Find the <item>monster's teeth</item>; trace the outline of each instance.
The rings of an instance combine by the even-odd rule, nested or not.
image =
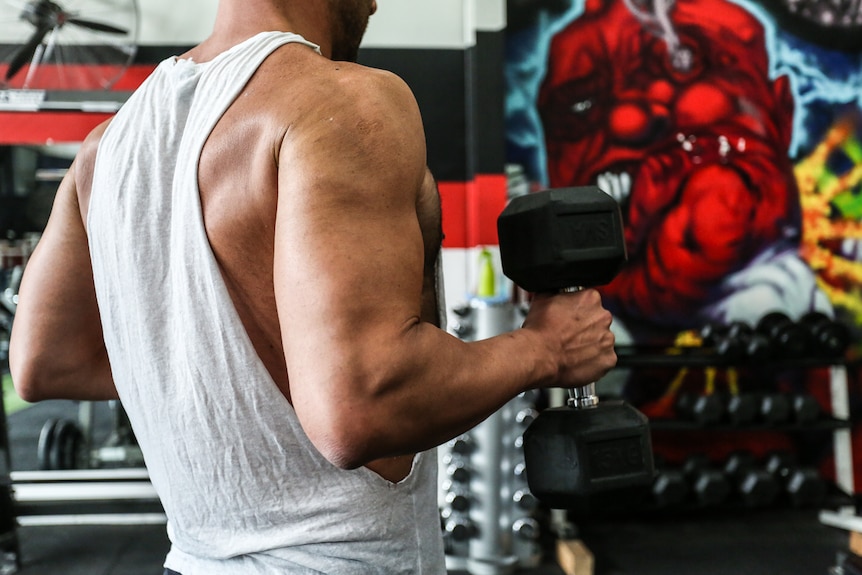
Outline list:
[[[612,192],[613,188],[611,182],[611,173],[605,173],[598,176],[597,180],[597,184],[600,189],[608,194],[613,195]]]
[[[627,172],[623,172],[620,176],[620,181],[622,189],[621,194],[623,199],[628,199],[631,194],[632,183],[631,176]]]
[[[625,172],[617,174],[607,172],[598,176],[597,181],[598,187],[610,195],[619,202],[623,202],[627,200],[631,193],[632,180],[629,174]]]

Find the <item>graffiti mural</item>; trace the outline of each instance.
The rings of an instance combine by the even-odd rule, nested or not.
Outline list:
[[[508,120],[510,161],[521,164],[538,184],[556,187],[595,184],[620,200],[626,219],[630,260],[620,277],[604,290],[608,305],[624,320],[657,328],[686,329],[714,320],[756,319],[752,315],[780,309],[795,317],[816,309],[831,314],[836,307],[856,318],[860,317],[858,246],[859,183],[856,133],[860,128],[858,112],[862,94],[862,57],[859,53],[837,52],[783,32],[761,6],[720,0],[591,0],[569,5],[535,6],[524,27],[510,22]]]
[[[510,4],[506,52],[507,100],[507,160],[522,169],[534,188],[596,185],[619,200],[625,220],[629,261],[615,281],[602,289],[605,304],[614,312],[619,343],[666,341],[710,323],[755,322],[775,310],[797,319],[814,310],[843,321],[854,334],[851,358],[858,359],[862,314],[862,13],[859,2],[719,0],[512,0]],[[652,415],[671,414],[670,396],[686,386],[704,392],[754,390],[765,374],[729,371],[708,376],[676,373],[651,383],[652,374],[642,374],[628,394]],[[784,374],[770,385],[787,393],[814,393],[825,406],[829,400],[823,373],[796,373]],[[858,369],[850,370],[855,414],[861,412]],[[758,435],[762,450],[786,444],[785,437]],[[820,440],[810,444],[814,459],[829,458]],[[722,450],[739,447],[722,437]]]

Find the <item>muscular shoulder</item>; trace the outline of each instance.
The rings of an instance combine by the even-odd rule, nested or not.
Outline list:
[[[391,178],[391,184],[416,190],[424,177],[425,163],[425,135],[418,106],[410,89],[403,80],[391,73],[354,64],[324,60],[304,77],[307,90],[300,101],[301,111],[293,115],[283,143],[281,157],[307,166],[316,162],[326,163],[326,169],[373,171],[376,177]]]
[[[389,72],[348,63],[326,61],[313,77],[315,88],[311,91],[307,115],[298,119],[297,127],[313,127],[327,129],[344,130],[354,136],[372,136],[376,133],[398,132],[403,136],[424,140],[419,110],[412,92],[403,80]]]

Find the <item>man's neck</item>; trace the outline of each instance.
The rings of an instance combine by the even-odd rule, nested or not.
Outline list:
[[[200,46],[207,52],[220,52],[261,32],[268,31],[293,32],[320,46],[324,56],[331,57],[331,45],[328,3],[317,0],[298,0],[291,2],[279,2],[271,0],[220,0],[212,35]]]

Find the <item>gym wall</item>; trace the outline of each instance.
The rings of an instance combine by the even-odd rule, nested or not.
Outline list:
[[[503,58],[506,11],[504,0],[380,0],[377,14],[372,17],[360,54],[360,63],[393,71],[404,79],[414,91],[423,116],[428,143],[428,164],[438,181],[444,207],[444,262],[448,300],[463,300],[473,284],[476,246],[496,243],[495,219],[505,201],[503,101]],[[138,48],[133,63],[112,88],[121,102],[129,92],[137,88],[162,59],[184,52],[207,37],[214,21],[217,3],[210,0],[195,0],[179,3],[166,0],[139,0]],[[79,142],[88,131],[109,117],[112,111],[82,113],[55,109],[30,113],[0,111],[0,144],[15,145]]]
[[[620,200],[626,222],[629,260],[619,278],[602,290],[605,303],[614,311],[618,344],[671,344],[678,333],[715,322],[743,321],[754,324],[769,311],[782,311],[795,320],[812,310],[834,315],[853,330],[850,378],[856,404],[860,395],[858,367],[862,318],[862,213],[859,201],[862,184],[862,13],[834,13],[835,3],[738,0],[679,0],[670,3],[611,0],[510,0],[506,45],[506,161],[521,166],[534,187],[597,185]],[[825,370],[786,370],[762,365],[760,370],[742,370],[740,384],[744,390],[758,390],[767,379],[784,393],[809,392],[829,406],[829,384]],[[658,376],[641,370],[630,377],[626,393],[654,416],[671,416],[666,399],[675,372]],[[747,446],[761,451],[781,445],[783,435],[746,436]],[[830,468],[828,446],[811,440],[807,452]],[[699,392],[706,388],[702,373],[692,372],[685,385]],[[726,453],[741,445],[722,436],[713,450]],[[725,371],[720,371],[715,387],[726,392]],[[703,443],[703,435],[688,438]]]

